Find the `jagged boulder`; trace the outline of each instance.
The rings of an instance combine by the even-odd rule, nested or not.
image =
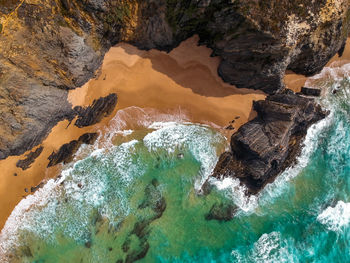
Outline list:
[[[281,171],[294,162],[300,150],[301,141],[305,136],[308,127],[314,123],[324,118],[326,114],[312,99],[302,97],[289,90],[285,91],[275,95],[268,96],[266,100],[254,102],[254,108],[258,114],[256,118],[242,126],[231,138],[231,151],[222,154],[218,163],[214,171],[213,176],[219,179],[226,177],[232,177],[239,178],[241,182],[247,186],[250,194],[254,194],[261,190],[266,184],[274,180]]]
[[[213,49],[213,55],[222,57],[218,72],[224,80],[239,87],[259,89],[271,94],[275,93],[283,89],[283,77],[286,69],[290,69],[298,73],[310,75],[318,72],[334,54],[342,50],[349,31],[349,0],[330,1],[326,0],[247,0],[100,0],[96,1],[60,0],[16,0],[2,1],[0,5],[0,134],[0,160],[12,155],[19,155],[39,144],[57,122],[66,119],[71,119],[74,113],[67,99],[67,90],[79,87],[93,77],[101,64],[105,53],[111,46],[121,41],[125,41],[144,49],[155,48],[168,51],[175,47],[182,41],[196,33],[200,36],[200,42]]]

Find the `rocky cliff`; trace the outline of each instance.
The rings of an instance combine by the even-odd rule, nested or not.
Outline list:
[[[259,89],[271,94],[275,93],[283,89],[283,75],[287,68],[299,73],[310,75],[320,71],[327,61],[343,47],[349,30],[349,0],[343,0],[177,0],[36,0],[0,0],[0,160],[8,156],[21,154],[39,144],[57,122],[64,119],[71,119],[77,114],[67,101],[67,91],[80,86],[93,77],[101,63],[105,52],[113,45],[123,40],[144,49],[156,48],[169,51],[186,38],[198,33],[202,43],[213,49],[213,55],[222,57],[218,72],[223,79],[239,87]]]
[[[233,177],[237,178],[246,185],[250,194],[255,194],[263,188],[268,183],[274,180],[279,173],[293,163],[300,151],[301,145],[301,141],[305,136],[308,128],[314,123],[324,118],[326,114],[319,105],[316,105],[312,98],[308,98],[298,95],[287,89],[277,94],[268,96],[265,101],[258,101],[254,103],[254,108],[257,112],[258,116],[241,127],[231,138],[231,151],[223,153],[214,171],[213,176],[219,179],[227,177]]]

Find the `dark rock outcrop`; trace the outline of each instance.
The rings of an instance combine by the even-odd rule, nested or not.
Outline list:
[[[44,182],[42,182],[36,186],[32,187],[31,188],[31,193],[33,193],[40,189],[41,188],[45,185]]]
[[[12,0],[1,1],[0,10],[0,134],[0,160],[12,155],[19,155],[39,144],[58,121],[73,118],[75,113],[67,99],[67,90],[79,87],[95,75],[96,70],[100,67],[105,52],[113,45],[121,41],[129,42],[143,49],[155,48],[168,51],[193,34],[199,34],[201,43],[213,49],[213,55],[222,57],[218,72],[224,80],[240,87],[259,89],[271,94],[283,89],[283,76],[286,69],[290,69],[298,73],[310,75],[320,71],[330,58],[339,51],[341,54],[349,29],[350,12],[348,0],[341,0],[332,2],[325,0],[261,0],[257,1],[229,0],[103,0],[96,1],[60,0],[27,1]]]
[[[43,150],[43,149],[42,145],[35,150],[36,151],[30,152],[27,156],[26,154],[26,158],[22,160],[19,160],[15,165],[23,170],[27,170],[26,169],[30,168],[30,166],[35,160],[35,159],[39,157]]]
[[[242,126],[231,138],[231,151],[222,154],[212,176],[221,179],[225,177],[233,177],[237,178],[246,186],[250,194],[254,194],[260,191],[267,183],[272,182],[279,173],[294,162],[300,150],[302,140],[305,136],[309,126],[325,117],[326,113],[311,99],[300,96],[289,90],[285,91],[275,95],[268,96],[266,100],[254,102],[254,108],[258,114],[256,118]]]
[[[321,89],[313,88],[306,87],[302,87],[301,92],[304,95],[308,96],[312,96],[319,97],[321,94]]]
[[[92,125],[97,123],[101,121],[103,117],[110,115],[113,111],[117,103],[117,94],[113,93],[109,95],[93,101],[92,105],[88,106],[89,107],[84,108],[80,106],[75,107],[74,110],[77,114],[78,117],[75,123],[76,126],[80,128]]]
[[[48,167],[50,167],[58,164],[64,162],[62,163],[67,163],[73,160],[74,155],[82,144],[93,144],[96,140],[99,134],[95,133],[87,133],[81,136],[80,136],[78,140],[74,140],[69,143],[62,145],[58,151],[59,152],[52,152],[52,153],[48,158],[50,162],[49,161]]]
[[[349,31],[349,2],[345,0],[336,3],[325,0],[307,1],[272,0],[246,1],[239,0],[231,1],[218,0],[206,1],[175,1],[168,1],[169,22],[174,29],[175,39],[183,38],[194,33],[198,33],[202,42],[213,49],[213,54],[222,58],[218,71],[221,77],[226,81],[238,87],[260,89],[271,94],[284,88],[283,78],[286,68],[301,74],[311,75],[320,71],[332,56],[342,49]]]
[[[125,254],[125,263],[131,263],[140,260],[146,256],[150,247],[148,239],[150,230],[150,224],[161,217],[166,209],[166,201],[161,191],[158,186],[159,186],[158,180],[154,179],[146,186],[144,193],[144,199],[142,203],[138,206],[138,212],[142,212],[147,209],[147,213],[143,213],[143,218],[135,223],[133,228],[131,232],[130,232],[122,246],[122,250]],[[138,241],[138,246],[132,249],[130,245],[133,238],[136,238]]]
[[[211,208],[209,212],[205,217],[206,220],[211,220],[224,221],[230,221],[234,216],[238,209],[235,205],[231,203],[228,204],[220,203],[221,204],[215,203]]]

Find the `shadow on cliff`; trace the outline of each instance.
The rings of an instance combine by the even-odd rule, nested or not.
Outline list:
[[[124,43],[116,45],[125,49],[125,52],[131,55],[137,55],[146,59],[150,59],[153,69],[166,75],[179,85],[185,88],[190,88],[193,92],[202,96],[211,97],[223,97],[240,94],[264,94],[264,92],[247,89],[239,89],[234,86],[224,83],[217,73],[217,68],[220,62],[218,57],[214,58],[210,57],[211,50],[203,46],[199,47],[197,44],[198,41],[196,36],[185,41],[184,45],[181,45],[169,53],[162,52],[157,50],[143,51],[134,46]]]

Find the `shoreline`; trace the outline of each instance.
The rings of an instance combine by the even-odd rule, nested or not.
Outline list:
[[[42,143],[20,156],[12,156],[0,161],[0,167],[2,174],[0,181],[0,203],[2,210],[0,217],[0,229],[2,229],[8,217],[19,202],[30,194],[31,187],[35,187],[44,181],[59,175],[62,164],[46,168],[49,162],[48,157],[53,151],[57,152],[62,145],[78,139],[82,134],[97,132],[104,134],[111,125],[111,121],[118,111],[125,110],[132,106],[141,108],[157,114],[180,115],[186,116],[192,122],[210,125],[229,137],[232,133],[249,120],[254,118],[256,114],[252,109],[253,100],[261,100],[267,96],[262,92],[246,89],[239,89],[224,82],[217,74],[217,68],[220,62],[218,57],[210,57],[212,50],[204,46],[197,46],[199,36],[195,36],[181,43],[179,47],[168,53],[155,50],[145,51],[140,50],[133,46],[122,43],[112,48],[106,55],[98,77],[92,79],[82,87],[70,91],[68,99],[72,106],[88,106],[95,100],[113,93],[117,94],[118,98],[117,105],[111,114],[100,122],[94,125],[82,128],[78,128],[67,120],[59,122],[51,131]],[[16,161],[25,159],[28,154],[42,146],[43,150],[27,170],[23,171],[16,166]],[[231,124],[234,130],[223,129]]]
[[[91,80],[82,87],[69,92],[68,100],[73,106],[89,106],[93,100],[116,92],[118,96],[117,106],[110,115],[97,124],[88,127],[80,128],[73,125],[74,121],[69,126],[69,121],[61,121],[53,128],[41,145],[37,146],[20,156],[12,156],[0,161],[0,167],[3,175],[0,182],[0,189],[2,212],[0,216],[0,229],[2,229],[13,209],[22,199],[31,194],[29,189],[38,185],[42,182],[59,175],[62,165],[46,168],[49,162],[48,157],[53,151],[57,151],[62,145],[77,139],[84,133],[97,132],[104,134],[111,124],[110,122],[118,111],[134,106],[154,110],[159,114],[182,114],[187,116],[191,122],[207,124],[218,129],[228,137],[242,125],[255,117],[256,113],[252,109],[253,100],[263,100],[266,96],[263,92],[246,89],[239,89],[222,81],[217,72],[217,67],[221,61],[218,57],[210,58],[211,50],[203,46],[197,46],[199,37],[195,36],[181,43],[179,47],[168,53],[155,50],[145,51],[139,50],[135,47],[124,43],[114,46],[106,55],[99,76]],[[308,77],[287,71],[284,80],[287,87],[298,93]],[[43,151],[28,170],[23,171],[16,166],[16,162],[41,146],[43,147]],[[350,62],[349,38],[342,57],[334,56],[326,66],[337,66]],[[224,130],[230,124],[235,130]],[[229,123],[234,119],[234,123]],[[27,188],[28,192],[23,191]]]

